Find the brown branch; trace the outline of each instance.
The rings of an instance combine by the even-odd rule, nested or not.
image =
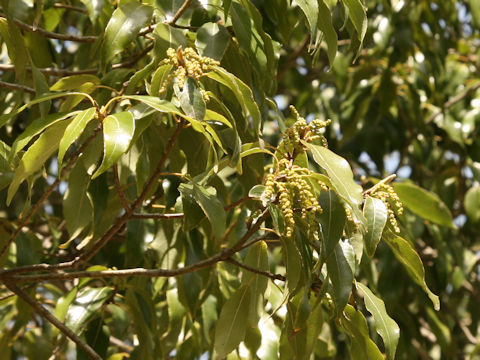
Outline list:
[[[1,87],[13,90],[19,90],[23,91],[33,94],[37,93],[36,92],[36,90],[30,87],[22,85],[0,81],[0,87]]]
[[[155,277],[174,277],[197,271],[201,269],[209,267],[221,261],[225,261],[237,252],[241,250],[246,241],[257,231],[268,216],[268,210],[264,211],[257,221],[242,237],[235,245],[229,248],[225,249],[209,258],[191,265],[176,269],[152,269],[138,268],[119,270],[93,271],[79,271],[67,273],[62,272],[60,273],[36,274],[32,275],[18,275],[8,276],[8,279],[16,282],[31,281],[35,282],[57,280],[65,280],[79,278],[122,278],[134,276]],[[5,274],[0,273],[5,278]]]
[[[48,31],[44,29],[32,26],[25,23],[17,19],[11,19],[11,21],[21,29],[30,32],[35,33],[43,37],[60,40],[78,42],[95,42],[98,37],[96,36],[78,36],[71,34],[61,34]],[[6,19],[5,15],[1,14],[0,18]]]
[[[443,108],[434,113],[429,117],[427,118],[426,123],[430,123],[434,120],[446,110],[462,100],[475,91],[480,88],[480,81],[479,81],[459,94],[453,97],[446,102],[443,106]]]
[[[185,0],[185,1],[172,18],[172,19],[166,22],[167,25],[175,25],[176,22],[182,15],[190,5],[192,2],[192,0]]]
[[[0,251],[0,260],[9,249],[9,248],[12,243],[22,230],[24,226],[28,223],[31,218],[38,210],[43,203],[50,195],[60,182],[62,177],[67,173],[71,168],[88,145],[95,138],[97,134],[101,129],[99,126],[94,132],[82,145],[72,156],[66,166],[61,170],[60,175],[54,182],[45,192],[42,196],[29,211],[25,217],[22,220],[18,227],[10,237],[7,242]]]
[[[56,3],[52,5],[55,8],[63,8],[69,10],[80,12],[86,14],[88,14],[88,10],[83,8],[70,5],[58,3]]]
[[[5,285],[20,298],[32,307],[37,313],[48,321],[62,332],[66,336],[76,343],[79,348],[83,350],[90,359],[101,360],[101,357],[87,344],[76,334],[64,324],[60,321],[32,297],[14,284],[14,283],[9,281],[5,281]]]
[[[124,209],[128,212],[130,209],[129,205],[126,199],[125,194],[121,186],[118,173],[118,167],[116,162],[113,166],[114,179],[115,185],[116,190],[119,197],[122,205]]]
[[[247,196],[232,203],[224,207],[225,211],[228,211],[238,206],[251,199],[249,196]]]
[[[151,43],[143,50],[139,53],[135,55],[132,56],[132,58],[126,60],[126,61],[112,65],[112,69],[125,68],[131,67],[131,66],[135,64],[141,59],[145,56],[153,49],[154,45],[155,44]]]
[[[161,213],[157,213],[145,214],[139,213],[135,213],[131,215],[132,220],[133,219],[159,219],[163,218],[167,219],[172,218],[182,218],[184,217],[184,213],[165,213],[167,214]]]
[[[248,271],[261,275],[265,276],[269,278],[273,281],[274,280],[286,281],[286,277],[282,275],[278,274],[274,274],[267,271],[260,270],[241,263],[231,258],[229,258],[224,261],[231,263]]]

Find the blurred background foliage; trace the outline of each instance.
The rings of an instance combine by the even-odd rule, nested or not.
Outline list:
[[[92,270],[139,267],[173,269],[198,262],[219,252],[225,244],[207,240],[217,231],[228,231],[227,245],[241,238],[259,202],[244,200],[253,186],[263,183],[265,156],[260,151],[241,160],[242,174],[228,166],[221,175],[208,176],[203,194],[188,204],[188,197],[196,192],[184,184],[194,176],[202,177],[225,159],[237,165],[241,151],[280,143],[281,133],[296,120],[287,105],[293,104],[305,119],[333,120],[324,134],[332,151],[349,160],[356,181],[366,187],[395,172],[401,181],[415,184],[437,195],[425,198],[439,208],[446,205],[446,221],[422,212],[424,198],[411,199],[400,220],[403,236],[414,245],[424,265],[428,287],[440,297],[441,310],[436,312],[424,291],[413,282],[388,246],[381,242],[371,262],[365,255],[356,270],[355,280],[366,283],[384,301],[388,313],[401,329],[395,359],[474,359],[480,356],[480,135],[480,52],[480,1],[389,0],[300,1],[278,0],[206,1],[160,0],[134,1],[80,0],[65,1],[1,0],[0,113],[8,114],[41,93],[78,91],[91,95],[101,109],[115,95],[125,96],[115,107],[127,106],[135,119],[132,145],[119,161],[117,175],[111,169],[92,180],[89,170],[99,162],[103,144],[98,136],[77,164],[62,172],[56,157],[43,159],[46,166],[29,174],[7,208],[8,191],[23,148],[51,124],[91,107],[81,96],[53,97],[12,117],[0,117],[0,243],[3,247],[22,219],[61,173],[61,181],[31,220],[26,231],[19,232],[7,255],[0,259],[3,269],[65,261],[80,254],[89,241],[99,239],[124,212],[122,201],[114,189],[116,175],[130,203],[136,199],[159,163],[174,131],[174,116],[151,112],[146,104],[130,102],[127,96],[147,95],[170,99],[178,95],[172,88],[162,95],[159,88],[170,69],[160,66],[168,48],[194,46],[201,54],[220,61],[221,66],[251,88],[262,121],[258,124],[247,93],[224,79],[220,86],[212,76],[202,80],[202,88],[210,90],[209,108],[235,124],[234,131],[213,123],[210,137],[188,128],[181,132],[170,153],[165,181],[151,190],[146,208],[164,212],[185,211],[186,220],[130,218],[87,265],[100,264]],[[246,281],[241,268],[229,262],[219,262],[215,273],[205,269],[176,278],[139,278],[44,282],[27,286],[26,290],[78,334],[104,359],[209,358],[213,352],[215,328],[222,307]],[[292,297],[285,307],[281,287],[269,282],[258,328],[247,327],[244,342],[228,358],[279,358],[355,359],[355,337],[370,336],[383,353],[386,349],[356,289],[349,301],[366,315],[368,326],[354,334],[324,306],[311,313],[302,296]],[[0,306],[0,348],[3,357],[12,359],[87,358],[42,317],[34,316],[31,308],[2,287]],[[268,262],[255,263],[273,273],[285,274],[285,263],[280,246],[273,241],[268,247]],[[289,312],[300,323],[287,331],[310,329],[299,351],[282,329]],[[234,204],[223,215],[227,229],[215,224],[201,203],[207,198],[216,209]],[[77,138],[79,145],[97,131],[92,121]],[[38,117],[45,123],[25,135],[26,128]],[[21,136],[27,137],[22,148],[12,151]],[[187,169],[188,179],[171,175]],[[244,252],[237,260],[253,261]],[[265,254],[260,245],[252,250]],[[76,153],[70,148],[65,159]]]

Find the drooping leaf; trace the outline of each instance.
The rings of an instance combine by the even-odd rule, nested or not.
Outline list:
[[[414,213],[426,219],[438,224],[452,228],[455,227],[450,211],[446,205],[441,201],[437,195],[421,188],[413,184],[404,182],[402,183],[395,183],[394,188],[402,203],[410,210]]]
[[[321,257],[322,261],[325,261],[335,249],[343,233],[346,220],[346,214],[344,208],[335,192],[330,190],[326,192],[322,192],[319,198],[319,204],[323,210],[322,214],[318,215],[321,227],[322,237],[322,252]]]
[[[44,132],[25,153],[22,158],[19,165],[15,171],[14,177],[8,189],[7,204],[8,205],[17,191],[21,183],[28,177],[40,169],[51,155],[57,150],[61,138],[68,123],[66,120],[53,125]]]
[[[350,344],[350,352],[351,358],[367,359],[372,360],[383,360],[384,358],[382,354],[376,345],[369,336],[369,331],[366,320],[363,314],[352,306],[347,304],[340,319],[341,320],[341,324],[346,331],[351,341]]]
[[[75,75],[63,77],[50,87],[50,91],[68,91],[72,90],[76,91],[81,86],[86,83],[91,83],[97,85],[101,83],[101,80],[97,76],[89,74],[85,74],[81,75]]]
[[[226,50],[229,45],[230,36],[228,32],[225,27],[216,23],[204,23],[201,27],[197,32],[197,36],[195,41],[196,47],[202,56],[209,57],[219,61],[221,60]]]
[[[183,89],[181,92],[176,89],[176,94],[180,101],[180,105],[185,114],[201,122],[204,119],[206,110],[206,105],[201,92],[198,86],[193,78],[187,77],[185,81]]]
[[[356,286],[363,294],[366,308],[372,315],[375,322],[375,327],[377,332],[382,338],[386,349],[387,359],[394,360],[397,347],[400,335],[400,329],[395,321],[387,313],[383,300],[373,294],[373,292],[366,286],[359,282],[356,282]]]
[[[198,204],[211,223],[212,230],[216,238],[221,239],[225,233],[225,227],[226,217],[224,208],[216,196],[216,190],[212,187],[206,188],[198,184],[180,184],[179,191],[186,197],[195,199]]]
[[[101,14],[104,8],[105,4],[105,0],[80,0],[85,6],[88,10],[88,14],[93,24],[94,23],[95,23],[97,19]]]
[[[365,248],[368,256],[371,257],[374,255],[377,246],[380,240],[385,226],[388,218],[387,209],[386,205],[379,199],[367,196],[363,209],[363,213],[366,219],[367,223],[367,228],[366,233],[364,237]]]
[[[342,0],[342,1],[348,9],[348,15],[352,21],[358,36],[358,40],[362,43],[367,29],[367,20],[365,8],[360,0]]]
[[[410,276],[416,283],[422,287],[432,302],[436,310],[440,310],[440,304],[439,299],[428,287],[425,281],[425,271],[423,265],[419,256],[413,247],[408,241],[388,230],[384,231],[384,239],[390,247],[398,260],[402,263]]]
[[[248,287],[244,285],[237,290],[227,301],[222,308],[221,312],[216,325],[214,347],[216,354],[219,358],[222,358],[235,349],[245,337],[247,323],[246,319],[249,317],[250,296],[250,292]]]
[[[84,130],[86,126],[93,118],[96,110],[92,107],[81,112],[77,115],[67,127],[59,145],[58,162],[60,166],[62,164],[65,153],[70,145],[75,142]]]
[[[126,45],[133,41],[142,27],[146,26],[149,22],[153,13],[153,8],[147,5],[144,5],[137,2],[129,2],[123,4],[114,11],[106,27],[103,45],[102,60],[104,66],[117,54],[123,51]]]
[[[324,0],[318,0],[318,8],[319,12],[318,19],[318,26],[319,30],[323,33],[325,40],[327,44],[328,52],[327,52],[329,60],[330,66],[333,66],[333,62],[336,56],[338,45],[338,39],[336,31],[333,25],[333,22],[331,12],[329,8],[326,4]]]
[[[250,308],[248,321],[250,325],[255,327],[257,325],[263,306],[263,297],[267,287],[268,282],[268,278],[262,275],[247,271],[244,271],[242,278],[242,285],[247,286],[250,290]],[[267,245],[263,240],[252,245],[245,259],[245,265],[246,265],[258,270],[265,271],[269,270]]]
[[[343,248],[346,248],[339,243],[335,248],[334,252],[327,258],[327,265],[328,275],[332,283],[333,297],[337,315],[338,315],[342,312],[346,305],[350,296],[352,289],[353,275],[353,271],[347,257],[354,256],[352,247],[351,254],[345,253]]]
[[[107,116],[103,121],[104,147],[104,154],[102,162],[100,166],[93,175],[92,179],[97,177],[113,165],[128,148],[134,132],[135,124],[132,113],[126,111]]]

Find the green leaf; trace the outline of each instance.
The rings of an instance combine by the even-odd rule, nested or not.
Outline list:
[[[366,286],[359,282],[356,282],[356,286],[363,294],[366,308],[372,315],[375,322],[375,327],[377,332],[382,338],[386,349],[387,359],[394,360],[395,358],[395,354],[400,335],[400,330],[397,323],[387,314],[383,300],[373,294],[371,290]]]
[[[242,109],[242,112],[247,124],[251,121],[253,122],[255,134],[259,132],[261,124],[261,117],[259,109],[255,101],[254,100],[252,91],[248,86],[235,76],[224,69],[220,67],[216,67],[216,69],[207,73],[206,76],[222,84],[230,89],[233,93]]]
[[[226,215],[223,207],[217,197],[215,188],[212,187],[206,188],[200,185],[192,183],[194,184],[180,184],[179,190],[186,198],[194,198],[211,223],[213,233],[216,238],[219,239],[223,238],[225,231]]]
[[[10,20],[7,21],[5,18],[0,18],[0,33],[7,47],[8,53],[12,63],[15,64],[15,73],[17,79],[25,79],[26,69],[27,66],[30,62],[30,56],[27,49],[25,45],[24,38],[22,34],[15,24]]]
[[[222,59],[224,54],[226,50],[229,45],[230,35],[225,27],[216,23],[204,23],[201,27],[197,32],[197,37],[195,43],[197,49],[201,55],[212,58],[218,61]]]
[[[224,125],[228,126],[229,128],[233,128],[231,122],[228,120],[222,115],[214,111],[207,109],[206,112],[205,117],[205,121],[210,121],[217,122]]]
[[[286,269],[287,287],[291,294],[295,291],[301,282],[303,273],[302,260],[300,252],[293,241],[290,239],[286,239],[282,237],[282,250],[283,256],[285,263]],[[273,215],[271,211],[272,217]]]
[[[468,190],[465,195],[464,202],[466,213],[470,221],[475,222],[480,222],[480,186],[477,184]]]
[[[265,190],[265,186],[263,185],[255,185],[255,186],[251,188],[248,194],[249,197],[257,199],[260,199]]]
[[[343,233],[346,220],[346,215],[345,210],[338,197],[333,191],[330,190],[326,192],[321,192],[319,199],[319,203],[323,210],[322,214],[318,215],[318,218],[321,226],[322,238],[322,252],[321,257],[322,261],[325,261],[335,249]]]
[[[88,74],[81,75],[76,75],[68,76],[64,77],[59,80],[53,85],[50,88],[51,91],[61,91],[78,90],[78,88],[86,83],[91,83],[97,85],[101,83],[100,79],[97,76]]]
[[[340,242],[335,248],[334,252],[327,258],[327,267],[328,275],[332,283],[333,293],[333,297],[337,315],[341,314],[347,303],[352,289],[353,276],[353,272],[348,260],[347,257],[353,255],[353,247],[351,250],[352,254],[344,254],[344,248]]]
[[[97,177],[111,167],[129,147],[134,132],[135,124],[133,116],[130,112],[126,111],[107,116],[103,122],[104,146],[104,156],[100,166],[93,175],[92,179]]]
[[[76,297],[78,291],[78,287],[75,287],[67,294],[59,298],[57,302],[56,301],[55,313],[55,317],[59,320],[63,322],[65,319],[67,315],[69,307]],[[59,331],[56,327],[53,327],[52,330],[55,335],[58,335]]]
[[[60,113],[56,113],[47,115],[47,116],[36,119],[30,124],[27,127],[23,133],[17,137],[15,141],[9,154],[9,163],[17,155],[19,151],[23,149],[31,140],[35,136],[39,134],[47,128],[52,125],[59,121],[64,120],[76,114],[76,112],[64,112]]]
[[[216,353],[219,358],[222,358],[235,349],[245,337],[247,323],[246,319],[248,318],[250,302],[250,294],[249,287],[245,286],[242,286],[228,299],[222,308],[215,330],[215,335],[214,348]]]
[[[182,91],[180,92],[176,86],[176,94],[180,102],[180,105],[182,109],[188,116],[200,121],[204,119],[206,111],[206,105],[201,92],[194,79],[190,77],[187,77]]]
[[[81,112],[77,115],[67,127],[63,136],[60,142],[59,148],[58,159],[59,166],[62,164],[65,153],[70,145],[77,140],[84,130],[86,126],[94,117],[96,109],[92,107]]]
[[[81,329],[85,326],[90,319],[97,314],[100,308],[102,307],[105,300],[109,298],[112,292],[111,288],[105,287],[99,288],[91,288],[85,289],[79,292],[75,300],[68,310],[65,323],[70,329],[76,333],[79,333]]]
[[[432,302],[436,310],[440,310],[440,304],[439,299],[428,287],[425,281],[425,271],[423,265],[419,256],[411,244],[407,241],[399,236],[395,235],[392,231],[386,230],[384,233],[384,239],[391,248],[397,258],[404,266],[410,276],[416,283],[422,287]]]
[[[45,131],[24,154],[15,172],[14,177],[8,189],[7,205],[9,205],[19,186],[25,179],[40,169],[47,160],[57,149],[62,136],[68,123],[67,121],[63,121],[51,126]]]
[[[123,4],[114,11],[109,21],[105,30],[105,35],[103,44],[102,61],[104,66],[117,54],[123,51],[125,47],[135,39],[140,29],[149,23],[153,13],[153,8],[147,5],[143,5],[136,2],[129,2]]]
[[[105,0],[80,0],[85,6],[87,8],[89,16],[93,24],[95,23],[97,18],[100,16],[105,5]]]
[[[242,284],[250,289],[250,308],[248,321],[251,326],[256,327],[261,313],[263,310],[263,297],[268,284],[268,278],[262,275],[245,270],[242,276]],[[269,270],[267,245],[264,241],[260,241],[252,245],[245,259],[245,265],[258,270],[267,271]]]
[[[350,305],[347,305],[344,310],[341,318],[340,318],[342,327],[347,333],[351,341],[350,352],[351,358],[354,359],[383,360],[384,358],[382,354],[374,342],[369,338],[369,331],[366,320],[363,314]]]
[[[473,17],[473,19],[478,29],[479,26],[480,28],[480,0],[469,0],[468,2],[470,6],[471,13]]]
[[[405,206],[414,213],[426,219],[438,224],[452,228],[455,228],[450,210],[448,208],[440,199],[437,195],[421,188],[413,184],[404,182],[402,183],[395,183],[393,186],[400,199]]]
[[[358,36],[358,40],[362,43],[367,29],[367,20],[365,8],[360,0],[342,0],[348,10],[348,15],[352,21]]]
[[[76,238],[93,220],[93,203],[90,195],[87,190],[90,183],[90,176],[87,172],[83,163],[82,159],[79,159],[76,165],[69,175],[68,180],[68,188],[65,194],[63,202],[63,213],[66,223],[66,227],[70,236],[68,242]]]
[[[351,168],[346,160],[325,147],[304,142],[304,145],[311,150],[316,163],[326,170],[327,173],[336,192],[351,205],[353,211],[357,216],[359,220],[364,219],[359,209],[363,199],[361,186],[356,183],[353,178],[353,174]]]
[[[365,246],[367,254],[371,258],[374,254],[377,246],[380,240],[385,226],[387,221],[388,216],[387,209],[386,205],[379,199],[367,196],[363,209],[363,213],[366,219],[367,223],[367,230],[364,239]]]
[[[335,59],[338,47],[338,39],[336,31],[333,25],[332,15],[330,9],[326,4],[324,0],[318,0],[318,8],[319,12],[318,17],[318,23],[317,23],[319,30],[323,33],[325,40],[327,44],[328,52],[327,52],[329,60],[330,65],[332,68],[334,59]]]

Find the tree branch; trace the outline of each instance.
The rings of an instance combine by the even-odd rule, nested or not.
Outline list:
[[[13,283],[9,281],[5,281],[5,285],[20,298],[32,307],[37,313],[48,321],[62,332],[66,336],[76,343],[78,347],[82,349],[87,355],[90,359],[97,360],[101,360],[101,357],[87,344],[77,335],[64,324],[61,322],[39,303],[33,298],[28,294],[18,287]]]
[[[70,34],[62,34],[51,32],[41,28],[31,26],[17,19],[12,18],[11,21],[21,29],[30,32],[35,33],[43,37],[60,40],[78,42],[94,42],[97,40],[98,36],[78,36]],[[3,13],[0,18],[7,19]]]
[[[114,178],[115,186],[117,193],[120,199],[122,205],[124,209],[128,212],[130,208],[125,196],[125,194],[121,186],[118,173],[118,167],[116,162],[113,167]]]
[[[185,0],[185,1],[172,18],[172,19],[166,22],[167,25],[175,25],[176,22],[182,15],[190,5],[192,2],[192,0]]]
[[[36,94],[36,90],[30,87],[22,85],[0,81],[0,87],[7,88],[13,90],[18,90],[27,92],[32,94]]]
[[[267,271],[260,270],[241,263],[231,258],[229,258],[224,261],[231,263],[248,271],[261,275],[265,276],[269,278],[273,281],[274,280],[286,281],[286,277],[282,275],[278,274],[274,274]]]

